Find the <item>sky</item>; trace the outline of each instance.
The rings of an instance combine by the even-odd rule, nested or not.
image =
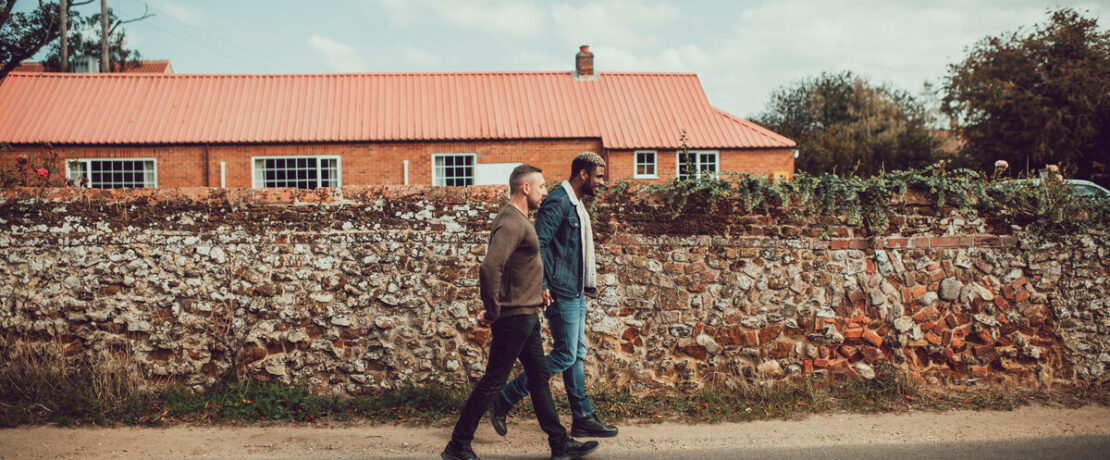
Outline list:
[[[775,90],[821,73],[849,70],[873,82],[919,94],[925,81],[941,86],[949,65],[963,61],[970,46],[988,36],[1030,29],[1047,21],[1047,11],[1060,6],[1072,7],[1097,20],[1103,31],[1110,27],[1110,0],[1060,2],[1040,0],[418,0],[107,0],[122,18],[141,16],[146,6],[154,16],[125,26],[128,47],[139,50],[144,59],[169,59],[177,73],[251,73],[449,72],[472,71],[571,71],[579,45],[590,45],[597,72],[696,72],[711,104],[737,116],[750,117],[763,111]],[[100,8],[96,2],[76,8],[87,15]]]

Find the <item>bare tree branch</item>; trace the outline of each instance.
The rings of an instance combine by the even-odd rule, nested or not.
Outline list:
[[[121,20],[117,19],[112,25],[109,29],[109,35],[113,34],[118,26],[125,24],[139,21],[155,16],[155,14],[149,12],[149,4],[144,4],[144,14],[138,17],[125,20]]]

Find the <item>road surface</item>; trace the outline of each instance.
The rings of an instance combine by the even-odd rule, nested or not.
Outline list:
[[[699,460],[775,458],[918,459],[1110,458],[1110,407],[1092,405],[1077,409],[1035,406],[1010,411],[916,411],[882,415],[837,414],[812,416],[802,420],[712,424],[622,424],[619,437],[601,440],[601,448],[587,458],[600,460],[693,458]],[[327,425],[177,426],[165,428],[79,428],[29,427],[0,430],[0,459],[293,459],[297,458],[344,459],[435,459],[448,439],[451,427],[447,421],[430,426],[393,426],[350,423]],[[504,438],[497,436],[484,420],[474,441],[474,449],[485,459],[540,459],[549,456],[542,431],[533,420],[510,419],[510,433]]]

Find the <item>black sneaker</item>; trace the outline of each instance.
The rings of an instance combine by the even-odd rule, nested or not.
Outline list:
[[[492,425],[496,433],[504,437],[507,433],[506,418],[512,407],[499,393],[493,399],[488,410],[488,414]]]
[[[476,453],[469,447],[460,448],[455,447],[451,444],[448,444],[444,451],[441,452],[440,456],[442,460],[480,460]]]
[[[591,437],[595,438],[608,437],[615,437],[618,433],[618,428],[614,426],[606,425],[599,421],[595,413],[585,418],[572,420],[572,429],[570,435],[574,437]]]
[[[596,441],[590,441],[583,443],[568,437],[566,443],[556,449],[552,449],[552,460],[566,460],[580,458],[585,456],[591,453],[597,449],[600,444]]]

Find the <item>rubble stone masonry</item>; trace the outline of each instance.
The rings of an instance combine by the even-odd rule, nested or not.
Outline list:
[[[489,223],[505,199],[505,187],[444,188],[371,186],[315,191],[188,188],[120,191],[68,189],[0,190],[0,359],[8,359],[17,341],[58,341],[72,354],[127,353],[153,381],[205,386],[238,374],[348,394],[429,381],[468,382],[482,374],[490,330],[474,325],[480,308],[476,271],[487,246]],[[891,236],[868,237],[855,227],[795,224],[774,212],[745,213],[728,206],[672,217],[669,210],[642,203],[600,204],[595,211],[601,289],[587,316],[591,354],[587,360],[588,383],[640,392],[664,388],[691,390],[707,385],[785,379],[809,374],[821,378],[869,378],[882,369],[901,368],[931,386],[971,381],[1046,386],[1104,382],[1110,362],[1110,239],[1104,231],[1038,247],[1022,241],[1020,224],[995,216],[967,217],[924,203],[904,206],[892,219]]]

